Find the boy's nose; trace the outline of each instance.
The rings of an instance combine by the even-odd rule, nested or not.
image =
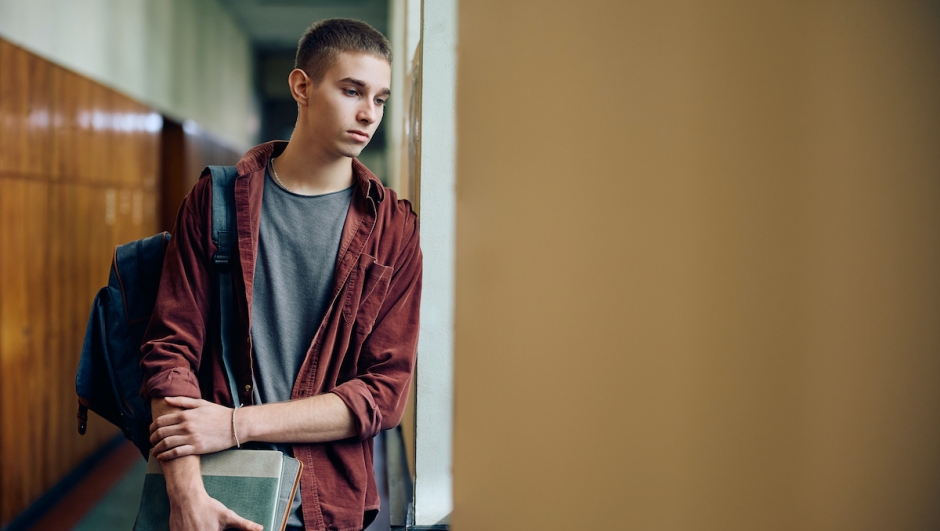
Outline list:
[[[376,114],[375,106],[371,104],[368,104],[360,108],[359,115],[359,120],[364,123],[370,124],[374,122]]]

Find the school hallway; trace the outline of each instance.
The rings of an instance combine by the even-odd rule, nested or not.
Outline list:
[[[0,0],[0,246],[0,321],[2,325],[0,388],[0,527],[3,531],[131,529],[140,505],[145,461],[119,430],[93,411],[88,413],[87,429],[77,430],[76,370],[95,293],[107,283],[116,246],[174,228],[180,205],[207,165],[234,165],[248,148],[263,141],[291,138],[298,109],[287,87],[299,38],[314,21],[334,17],[355,18],[390,36],[395,54],[416,54],[421,2],[365,0],[344,7],[325,2],[268,3],[260,0],[144,1],[134,3],[106,0],[98,5],[55,1],[46,5]],[[415,459],[414,392],[409,395],[401,427],[393,429],[395,458],[390,470],[386,465],[386,432],[375,438],[373,466],[382,508],[370,531],[405,526],[411,500]],[[415,195],[405,161],[410,141],[401,133],[408,107],[402,94],[388,102],[389,110],[357,159],[404,198]],[[414,73],[414,67],[402,60],[392,75],[397,89]],[[394,510],[388,501],[389,469],[392,475]]]

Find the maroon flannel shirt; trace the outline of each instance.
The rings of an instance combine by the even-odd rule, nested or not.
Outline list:
[[[401,419],[415,364],[422,268],[417,219],[409,203],[384,187],[364,165],[353,160],[354,192],[342,233],[336,263],[332,301],[309,348],[292,390],[292,399],[332,392],[344,400],[356,419],[356,437],[320,444],[293,444],[294,455],[304,463],[301,484],[305,525],[308,530],[360,530],[374,518],[380,504],[373,472],[373,437],[382,430],[397,426]],[[218,318],[213,312],[212,258],[216,250],[211,237],[211,184],[205,173],[182,203],[166,255],[157,301],[145,338],[141,365],[147,378],[142,393],[150,397],[183,396],[206,399],[226,406],[233,404],[221,362]],[[234,314],[233,369],[242,403],[251,404],[253,355],[250,333],[253,277],[258,243],[263,186],[267,161],[284,150],[287,142],[270,142],[253,148],[239,161],[235,190],[237,248],[232,273],[236,306]]]

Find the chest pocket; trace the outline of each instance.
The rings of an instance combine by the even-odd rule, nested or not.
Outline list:
[[[359,333],[368,334],[372,329],[381,306],[386,297],[388,290],[393,268],[377,263],[374,257],[362,253],[347,282],[347,289],[343,312],[344,318],[348,324],[355,322]]]

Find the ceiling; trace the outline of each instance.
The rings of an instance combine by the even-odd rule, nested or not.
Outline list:
[[[297,42],[307,28],[315,21],[327,18],[351,18],[365,21],[387,36],[388,16],[388,0],[219,0],[221,5],[231,13],[237,22],[248,35],[254,47],[261,50],[296,50]]]

